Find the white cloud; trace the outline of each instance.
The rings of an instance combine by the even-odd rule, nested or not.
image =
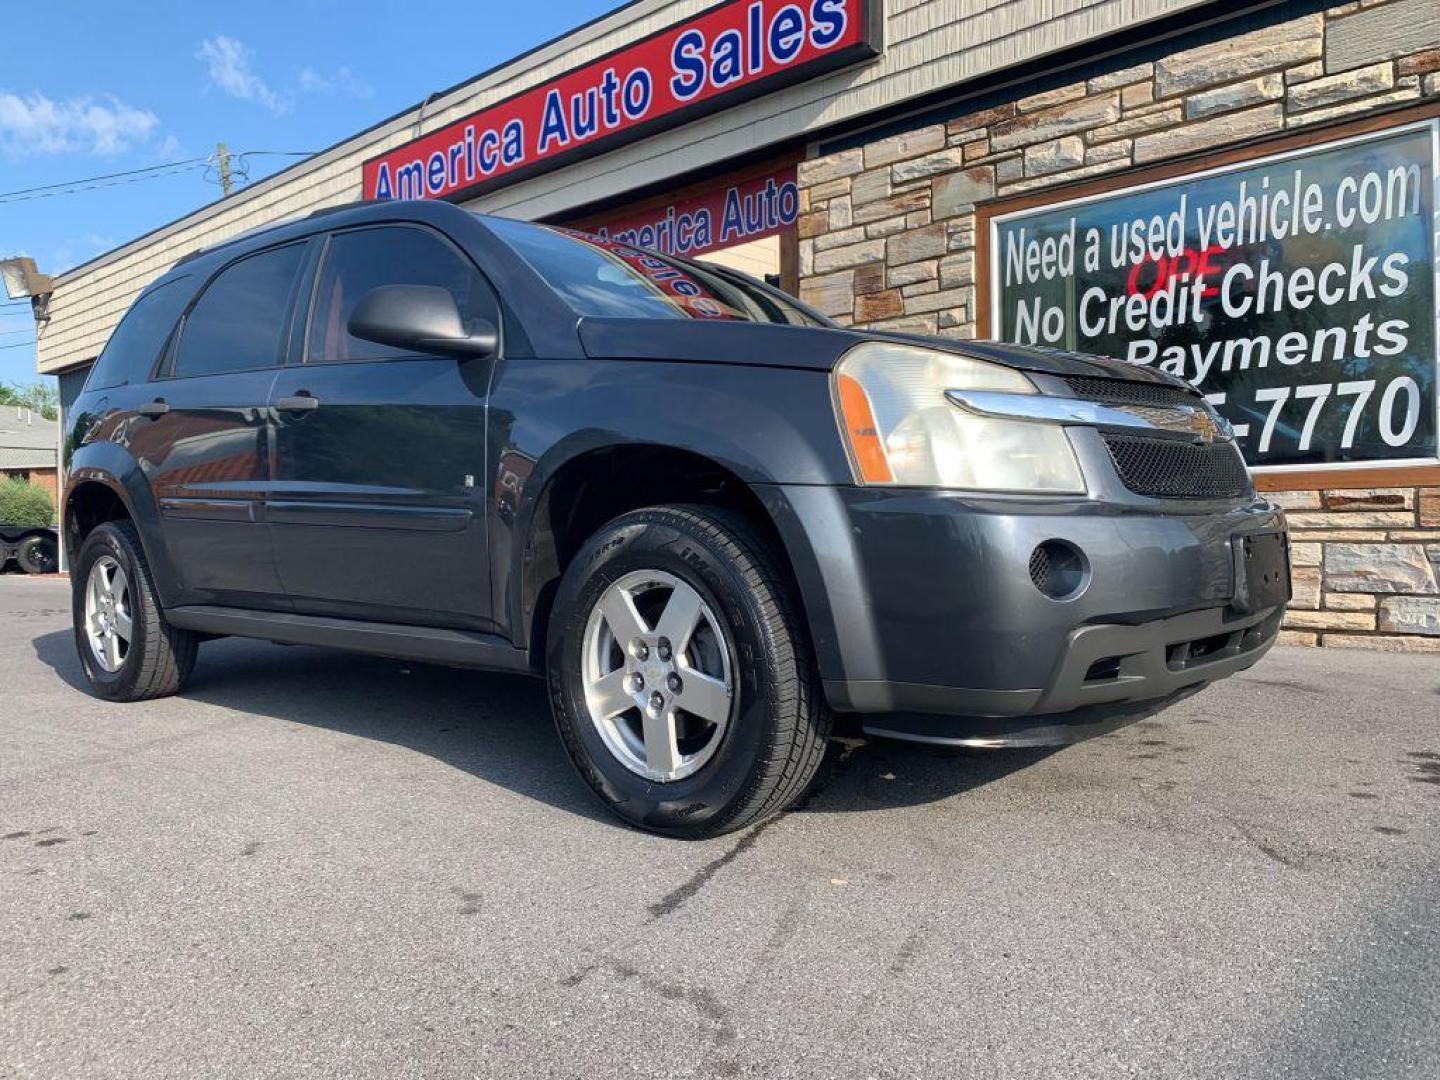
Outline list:
[[[124,152],[133,144],[146,142],[160,123],[152,112],[130,106],[111,95],[85,96],[56,101],[36,91],[23,96],[0,90],[0,149],[12,155],[83,151],[99,155],[114,155]]]
[[[161,142],[155,152],[156,159],[163,163],[168,163],[178,161],[185,157],[182,145],[176,136],[168,133]]]
[[[338,95],[357,98],[368,98],[374,95],[373,87],[355,75],[349,67],[341,66],[328,76],[309,67],[304,68],[297,74],[300,91],[325,95]]]
[[[289,111],[290,101],[288,97],[272,88],[260,77],[251,70],[252,51],[240,41],[224,35],[217,35],[202,42],[195,56],[207,65],[210,83],[229,95],[240,100],[255,102],[278,115]]]

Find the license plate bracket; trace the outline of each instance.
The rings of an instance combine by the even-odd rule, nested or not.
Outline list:
[[[1288,536],[1282,532],[1262,532],[1237,536],[1232,539],[1235,573],[1235,589],[1232,606],[1243,612],[1260,611],[1288,602],[1291,597],[1291,586]]]

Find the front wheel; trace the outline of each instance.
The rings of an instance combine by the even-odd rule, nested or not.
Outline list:
[[[81,546],[72,574],[72,610],[77,650],[92,690],[102,698],[129,702],[165,696],[179,691],[195,663],[197,635],[170,625],[163,616],[138,533],[129,521],[112,521],[94,528]]]
[[[609,809],[639,828],[686,838],[709,837],[740,828],[782,810],[800,796],[820,766],[832,722],[815,678],[798,606],[770,543],[742,516],[706,507],[664,506],[623,514],[589,539],[567,569],[554,602],[547,652],[552,705],[561,738],[581,775]]]

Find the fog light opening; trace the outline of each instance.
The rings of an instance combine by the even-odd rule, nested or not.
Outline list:
[[[1084,681],[1088,683],[1117,680],[1120,676],[1120,668],[1122,657],[1114,656],[1093,662],[1087,670]]]
[[[1052,539],[1039,544],[1032,552],[1029,562],[1029,571],[1032,582],[1041,593],[1054,600],[1070,600],[1080,595],[1089,584],[1090,572],[1088,561],[1081,550],[1066,541]]]

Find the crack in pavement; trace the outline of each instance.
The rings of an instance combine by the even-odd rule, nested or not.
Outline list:
[[[656,902],[648,905],[651,921],[668,916],[680,908],[700,891],[718,872],[752,847],[763,832],[780,819],[780,814],[758,824],[744,834],[739,841],[723,854],[695,871],[689,879]]]

